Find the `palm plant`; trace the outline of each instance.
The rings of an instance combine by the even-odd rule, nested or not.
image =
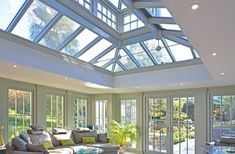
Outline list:
[[[125,125],[115,122],[117,121],[112,120],[109,126],[110,132],[110,136],[111,142],[115,144],[120,144],[118,145],[123,146],[127,145],[128,142],[131,142],[136,141],[138,134],[139,136],[139,131],[136,125],[132,124],[129,124]]]

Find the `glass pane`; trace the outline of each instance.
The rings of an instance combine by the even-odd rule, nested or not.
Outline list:
[[[172,60],[169,55],[166,49],[164,48],[163,47],[160,51],[154,50],[150,51],[152,55],[153,55],[155,59],[158,63],[159,64],[171,63],[172,61]]]
[[[151,151],[155,151],[160,152],[167,153],[167,113],[167,102],[166,98],[156,98],[154,99],[149,99],[148,102],[149,122],[148,127],[149,125],[148,140],[148,145],[149,143],[148,149]]]
[[[121,57],[122,58],[118,60],[129,70],[130,69],[136,69],[137,67],[135,64],[124,51],[124,50],[121,49],[119,52],[119,53]]]
[[[107,132],[107,122],[108,118],[107,105],[107,100],[96,100],[96,125],[98,132],[99,133],[103,132]]]
[[[57,12],[53,9],[45,5],[38,0],[35,0],[24,15],[23,17],[14,29],[12,33],[13,33],[20,36],[30,40],[34,40],[38,35],[44,27],[46,25],[47,25],[50,20],[54,17]]]
[[[123,2],[121,5],[121,10],[123,10],[127,8],[125,4]]]
[[[119,72],[124,70],[118,65],[120,64],[116,64],[114,72]]]
[[[138,44],[135,44],[127,46],[126,47],[136,59],[140,64],[142,67],[153,66],[153,63],[152,62],[147,55],[142,47]]]
[[[119,0],[108,0],[117,8],[118,8]]]
[[[104,39],[103,39],[97,43],[82,55],[79,57],[79,59],[84,61],[88,62],[100,53],[106,49],[113,44],[111,44],[111,43]]]
[[[160,25],[163,29],[170,30],[176,30],[181,31],[181,29],[178,25],[174,24],[160,24]]]
[[[71,42],[60,52],[73,56],[86,46],[91,42],[97,37],[97,35],[91,31],[87,29],[84,30],[80,33],[82,34],[80,34]]]
[[[191,49],[185,46],[178,44],[179,45],[175,45],[170,47],[171,51],[173,54],[176,60],[177,61],[181,61],[186,60],[193,59],[193,55],[192,54]]]
[[[56,49],[62,42],[76,30],[80,25],[68,18],[64,16],[63,16],[47,34],[43,38],[39,43],[48,47],[52,49]],[[75,49],[77,46],[77,44],[75,44]]]
[[[6,29],[14,17],[17,13],[18,11],[25,1],[26,0],[3,0],[1,1],[0,10],[0,29],[6,30]]]
[[[31,96],[32,98],[32,94],[31,92],[9,89],[8,92],[8,140],[11,140],[15,135],[19,135],[19,133],[27,129],[31,123],[31,107],[32,101]]]
[[[172,17],[168,10],[169,9],[163,8],[147,8],[146,10],[148,11],[151,16],[156,17]]]

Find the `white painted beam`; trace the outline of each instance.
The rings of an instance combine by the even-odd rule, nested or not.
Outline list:
[[[176,24],[176,23],[173,18],[163,17],[153,17],[148,19],[149,23],[154,24]]]
[[[133,8],[164,8],[166,7],[162,4],[161,0],[137,0],[133,2]]]

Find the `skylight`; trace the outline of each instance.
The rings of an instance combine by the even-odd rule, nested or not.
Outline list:
[[[148,8],[144,10],[139,9],[147,18],[151,16],[152,20],[146,21],[127,4],[120,0],[97,0],[96,4],[90,0],[74,0],[66,1],[49,0],[51,1],[37,0],[32,1],[26,0],[3,0],[0,6],[0,19],[2,19],[0,23],[0,28],[4,31],[23,38],[27,40],[31,43],[46,47],[57,53],[67,55],[74,58],[113,72],[124,71],[156,66],[162,64],[195,59],[199,57],[197,53],[193,48],[187,37],[183,33],[181,28],[177,25],[169,12],[166,8]],[[74,11],[75,13],[71,15],[67,12],[73,12],[73,8],[56,8],[62,3],[69,3],[77,5],[78,10]],[[84,13],[84,8],[90,10]],[[149,33],[143,33],[146,29]],[[155,27],[157,31],[152,31]],[[156,33],[160,30],[161,34]],[[107,29],[107,26],[113,27]],[[156,36],[151,35],[156,34]]]

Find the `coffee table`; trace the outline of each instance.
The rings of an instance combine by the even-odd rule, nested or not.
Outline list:
[[[202,147],[203,151],[207,152],[209,154],[235,154],[235,147],[227,146],[218,146],[210,145],[212,146],[207,145],[203,145]]]
[[[103,152],[104,150],[101,148],[90,147],[88,146],[83,146],[85,147],[81,147],[76,153],[77,154],[98,154]]]

